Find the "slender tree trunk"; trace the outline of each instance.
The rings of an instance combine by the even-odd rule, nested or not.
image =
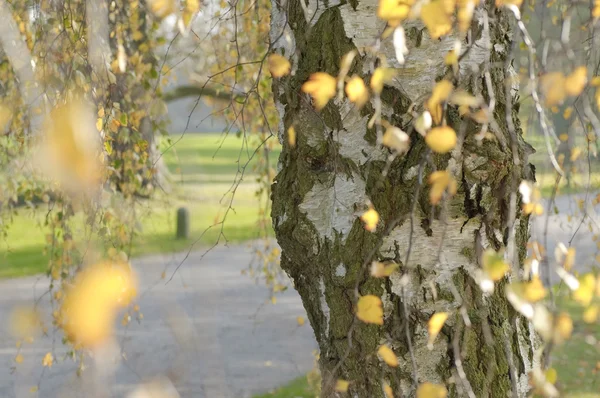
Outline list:
[[[461,61],[460,85],[486,98],[495,97],[495,140],[476,140],[482,125],[468,124],[462,149],[446,156],[431,155],[422,138],[413,132],[409,153],[395,159],[384,177],[389,151],[376,145],[376,131],[366,127],[373,110],[372,106],[356,112],[347,101],[332,101],[320,112],[315,111],[300,87],[310,74],[321,70],[337,77],[342,56],[351,50],[372,44],[385,25],[376,18],[377,0],[343,3],[310,1],[305,8],[296,0],[273,4],[271,37],[276,51],[291,58],[294,74],[275,83],[274,90],[281,117],[280,138],[283,145],[278,173],[273,188],[273,223],[282,252],[281,264],[301,296],[319,345],[324,397],[336,396],[331,381],[339,378],[351,381],[349,397],[382,397],[382,380],[390,384],[397,396],[412,396],[417,382],[445,383],[451,396],[503,397],[525,395],[528,389],[527,372],[532,368],[534,334],[527,321],[517,314],[504,297],[504,282],[498,283],[494,294],[485,297],[474,279],[481,251],[488,247],[501,251],[514,236],[516,265],[523,263],[529,223],[516,201],[516,220],[509,232],[511,195],[523,178],[534,178],[526,157],[531,149],[522,140],[516,105],[506,104],[505,75],[510,69],[510,15],[505,11],[490,10],[489,29],[485,29],[479,12],[472,23],[472,39],[478,41]],[[454,36],[433,41],[420,23],[405,23],[409,52],[404,68],[395,63],[391,40],[384,40],[381,46],[392,65],[398,67],[398,77],[382,93],[384,119],[408,131],[410,104],[420,107],[436,81],[445,74],[444,55],[454,46]],[[452,161],[459,175],[459,192],[442,208],[431,208],[427,176],[434,170],[444,169]],[[383,298],[384,326],[365,324],[354,318],[355,286],[361,295],[373,294]],[[427,349],[427,323],[433,312],[450,311],[451,315],[431,350]],[[372,260],[393,260],[401,265],[400,271],[385,279],[371,278],[367,269]],[[382,217],[376,233],[366,232],[359,218],[369,199]],[[375,354],[381,343],[389,343],[401,361],[397,368],[387,367]],[[361,75],[367,81],[373,70],[373,59],[360,55],[349,73]],[[483,68],[487,56],[486,43],[491,43],[490,71],[494,93],[487,92]],[[297,133],[297,145],[292,148],[284,138],[293,124]],[[461,122],[456,110],[450,109],[450,123],[458,132]],[[507,118],[516,126],[511,135]]]

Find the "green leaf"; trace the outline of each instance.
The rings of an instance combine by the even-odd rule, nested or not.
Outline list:
[[[105,141],[104,143],[104,147],[108,155],[111,155],[112,153],[112,146],[110,142],[109,141]]]

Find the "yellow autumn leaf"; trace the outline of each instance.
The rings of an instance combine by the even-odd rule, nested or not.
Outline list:
[[[457,190],[457,184],[453,177],[451,176],[449,172],[445,170],[436,171],[431,174],[428,181],[431,186],[429,195],[430,203],[434,205],[438,204],[442,197],[447,190],[449,194],[452,195],[456,194]]]
[[[450,96],[448,101],[453,104],[461,106],[465,106],[474,108],[482,105],[481,99],[474,96],[462,89],[457,89],[452,92]]]
[[[302,91],[310,95],[313,99],[315,103],[315,108],[318,110],[322,109],[336,94],[336,79],[328,74],[323,72],[317,72],[312,74],[307,82],[302,85]]]
[[[374,324],[383,325],[383,312],[381,299],[379,297],[372,295],[366,295],[362,296],[358,299],[356,315],[358,319],[366,323],[370,323]]]
[[[532,280],[528,282],[524,282],[522,285],[523,289],[523,296],[528,302],[533,303],[542,300],[546,296],[547,292],[541,281],[539,277],[535,276]]]
[[[564,100],[567,94],[565,86],[566,77],[560,72],[551,72],[545,74],[540,77],[539,82],[540,91],[544,98],[545,104],[548,106],[560,105]]]
[[[38,390],[38,386],[34,386],[30,387],[30,393],[36,393]]]
[[[392,389],[390,385],[384,382],[383,384],[383,388],[384,392],[386,398],[394,398],[393,390]]]
[[[418,398],[447,398],[447,392],[446,388],[442,385],[434,384],[427,382],[419,385],[417,389],[416,396]]]
[[[46,353],[42,360],[42,365],[45,367],[51,367],[53,364],[53,359],[54,361],[53,355],[49,352],[47,353]]]
[[[364,224],[364,228],[368,231],[373,233],[376,229],[379,221],[379,215],[377,211],[373,208],[372,207],[364,213],[360,217]]]
[[[73,101],[72,103],[54,108],[46,119],[44,128],[43,153],[42,159],[44,163],[40,165],[43,169],[60,182],[62,186],[70,191],[77,191],[98,188],[100,182],[101,172],[100,158],[101,150],[98,138],[98,132],[95,127],[93,114],[90,107],[86,105],[81,101]]]
[[[17,364],[21,364],[24,360],[24,359],[23,355],[19,353],[15,356],[14,360]]]
[[[399,264],[392,261],[382,262],[377,261],[373,261],[371,265],[371,275],[376,278],[389,277],[395,270],[399,268]]]
[[[381,19],[388,22],[391,26],[395,27],[399,25],[403,20],[407,18],[410,12],[411,8],[414,3],[414,0],[379,0],[379,3],[377,12],[377,16]]]
[[[444,63],[449,66],[451,66],[456,68],[458,66],[459,54],[456,50],[457,49],[452,49],[446,53],[444,60]]]
[[[345,380],[341,379],[336,380],[335,391],[340,392],[347,392],[349,387],[349,382]]]
[[[599,86],[596,90],[595,95],[595,99],[597,107],[600,111],[600,88]]]
[[[469,30],[471,23],[473,14],[475,9],[476,1],[474,0],[458,0],[457,9],[457,16],[459,31],[464,34]]]
[[[431,95],[426,104],[427,108],[431,114],[433,120],[436,124],[440,124],[442,120],[442,103],[446,101],[449,97],[453,90],[453,86],[451,82],[447,80],[440,80],[434,87]]]
[[[289,74],[291,69],[291,65],[288,59],[281,55],[274,53],[268,57],[268,67],[271,74],[274,78],[279,78],[285,76]]]
[[[381,359],[389,366],[393,367],[397,367],[399,363],[397,357],[391,348],[390,348],[386,345],[381,345],[378,350],[378,354]]]
[[[429,350],[433,349],[433,344],[437,336],[441,330],[449,315],[449,313],[445,312],[440,312],[433,314],[428,323],[428,331],[429,335],[428,346]]]
[[[600,307],[597,305],[591,305],[583,311],[583,319],[585,323],[591,324],[596,322],[600,311]]]
[[[305,324],[305,320],[302,316],[298,316],[296,320],[297,320],[297,324],[300,326],[303,326]]]
[[[533,203],[527,203],[523,204],[523,212],[528,215],[529,214],[538,215],[536,216],[541,216],[544,212],[543,206],[539,203],[531,202]]]
[[[352,103],[356,104],[357,108],[361,109],[369,99],[369,94],[366,86],[362,78],[355,75],[347,82],[345,89],[346,94],[348,98]]]
[[[295,147],[296,143],[296,132],[294,127],[292,126],[290,126],[288,130],[288,143],[292,148]]]
[[[568,272],[575,264],[576,250],[574,247],[569,247],[566,254],[564,259],[563,266]]]
[[[563,312],[558,315],[555,322],[555,342],[559,343],[570,338],[573,330],[573,321],[567,313]]]
[[[497,281],[503,278],[510,268],[508,264],[504,260],[501,254],[497,253],[494,249],[489,248],[483,253],[482,262],[483,269],[492,281]]]
[[[69,339],[75,343],[87,347],[97,346],[105,341],[112,333],[112,329],[117,310],[128,305],[136,294],[136,283],[135,276],[128,263],[102,262],[83,269],[76,275],[72,285],[67,290],[59,313],[60,323]]]
[[[457,142],[457,136],[455,132],[451,127],[447,126],[442,126],[440,127],[436,127],[430,130],[425,137],[425,142],[434,152],[442,154],[448,153],[450,151],[456,146]]]
[[[552,384],[555,384],[557,380],[558,376],[556,369],[552,368],[550,368],[546,370],[545,375],[546,381]]]
[[[39,313],[33,306],[17,306],[12,311],[8,320],[9,329],[14,338],[18,339],[33,338],[38,336],[41,332],[42,321]]]
[[[410,137],[406,133],[396,126],[388,125],[383,135],[382,140],[382,144],[400,153],[404,153],[409,149],[410,141]]]
[[[594,0],[594,5],[592,11],[592,17],[596,19],[600,18],[600,0]]]
[[[381,94],[382,90],[383,90],[384,84],[391,82],[393,78],[396,74],[396,71],[392,68],[383,67],[379,67],[375,69],[370,81],[370,86],[374,93]]]
[[[160,18],[164,18],[176,12],[177,8],[174,0],[149,0],[148,2],[150,11],[156,16]]]
[[[499,7],[507,5],[513,5],[517,7],[520,7],[523,1],[524,0],[496,0],[496,7]]]
[[[422,6],[421,11],[421,19],[427,28],[432,39],[438,39],[442,36],[449,33],[452,28],[452,21],[451,16],[444,7],[444,0],[434,0]]]
[[[563,113],[563,117],[565,120],[570,119],[571,116],[573,112],[573,108],[574,107],[570,106],[566,108]],[[563,135],[562,133],[561,135]]]
[[[587,68],[584,66],[580,66],[575,69],[571,74],[566,77],[565,82],[565,90],[568,95],[572,96],[576,96],[580,94],[583,90],[587,82]]]
[[[585,306],[588,306],[591,302],[594,296],[596,288],[596,279],[593,274],[587,273],[579,278],[580,285],[573,293],[573,299]]]

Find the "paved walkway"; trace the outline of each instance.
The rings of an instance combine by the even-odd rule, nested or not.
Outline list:
[[[556,198],[555,204],[558,214],[552,213],[548,222],[547,235],[547,249],[551,265],[555,265],[554,251],[560,241],[568,247],[570,243],[576,250],[576,261],[574,271],[586,272],[599,265],[594,259],[600,252],[593,236],[600,233],[600,218],[596,212],[600,207],[591,205],[592,200],[596,197],[596,193],[592,193],[588,196],[587,205],[583,206],[584,211],[579,208],[578,200],[585,200],[585,194],[569,196],[560,196]],[[536,218],[531,230],[532,238],[543,244],[546,219],[546,215]],[[553,283],[559,282],[559,277],[552,271],[551,276]],[[545,214],[548,202],[544,202]],[[583,223],[582,222],[583,214],[587,214]],[[590,224],[592,225],[594,232],[590,232]]]
[[[86,362],[90,367],[81,379],[76,376],[76,366],[72,360],[63,358],[66,350],[58,335],[39,338],[32,344],[24,344],[24,362],[11,374],[16,352],[15,342],[7,331],[6,321],[14,305],[30,303],[45,291],[47,280],[37,277],[0,281],[0,291],[4,299],[0,303],[0,316],[5,320],[0,337],[0,397],[33,397],[30,388],[39,383],[38,397],[124,397],[140,383],[158,376],[170,376],[181,397],[215,398],[243,398],[272,389],[306,373],[313,365],[312,350],[317,347],[309,324],[299,327],[295,318],[306,315],[299,297],[292,288],[277,297],[277,305],[270,304],[267,288],[240,273],[251,261],[250,249],[243,246],[217,247],[200,261],[201,252],[191,253],[171,282],[160,278],[167,264],[167,280],[183,254],[154,256],[135,260],[133,264],[140,277],[139,304],[144,317],[140,324],[133,320],[127,328],[119,326],[118,339],[127,360],[120,360],[118,348],[112,353],[107,351],[96,360],[114,364],[115,373],[102,375],[94,371],[94,363],[88,358]],[[47,351],[53,351],[58,359],[51,369],[42,370],[41,359]],[[42,299],[45,315],[50,313],[47,296]]]

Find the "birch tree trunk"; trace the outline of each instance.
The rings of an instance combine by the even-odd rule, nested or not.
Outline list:
[[[308,96],[299,89],[312,72],[323,71],[337,77],[342,56],[357,48],[360,55],[349,72],[367,80],[374,68],[373,60],[360,49],[372,45],[386,24],[376,18],[377,0],[310,2],[305,7],[297,0],[273,2],[271,38],[276,51],[291,59],[293,75],[273,84],[281,121],[279,132],[283,148],[273,190],[273,223],[282,252],[281,264],[301,296],[320,348],[323,397],[337,396],[332,382],[339,378],[351,381],[349,397],[383,397],[382,381],[389,383],[397,396],[413,396],[417,385],[424,382],[445,384],[451,396],[501,397],[525,395],[528,388],[527,373],[532,367],[535,336],[527,321],[516,313],[504,297],[504,282],[497,284],[495,293],[485,297],[473,277],[480,266],[480,253],[488,247],[501,250],[513,241],[514,267],[523,263],[528,235],[528,218],[522,214],[514,193],[511,213],[511,195],[523,178],[533,178],[533,170],[526,161],[531,149],[521,138],[515,87],[505,90],[505,82],[511,71],[511,14],[488,5],[476,11],[471,28],[471,41],[462,43],[462,49],[471,48],[461,61],[459,85],[483,96],[487,102],[495,99],[493,140],[476,140],[482,126],[468,122],[462,147],[449,155],[431,155],[421,136],[413,132],[408,153],[395,159],[384,177],[389,151],[376,145],[376,130],[366,127],[374,109],[370,105],[357,112],[345,99],[332,101],[320,112],[315,111]],[[380,47],[398,73],[392,84],[383,88],[383,117],[408,132],[410,104],[421,107],[435,83],[445,74],[444,55],[453,48],[456,36],[432,40],[420,22],[404,23],[410,52],[402,68],[395,60],[391,39],[384,40]],[[450,162],[458,172],[459,193],[441,207],[431,208],[427,176],[434,170],[445,169]],[[355,286],[360,295],[373,294],[383,298],[384,326],[366,324],[354,319]],[[446,311],[451,314],[431,350],[427,349],[427,323],[433,312]],[[400,264],[400,271],[385,279],[372,278],[367,271],[372,260],[393,260]],[[365,231],[359,217],[369,199],[382,217],[376,233]],[[381,343],[387,343],[399,357],[400,365],[393,369],[379,360],[376,352]],[[297,135],[297,146],[291,147],[285,138],[289,127],[294,125]],[[462,118],[451,108],[449,123],[458,133]],[[494,92],[487,91],[484,70],[489,70]],[[515,126],[511,135],[508,120]]]

